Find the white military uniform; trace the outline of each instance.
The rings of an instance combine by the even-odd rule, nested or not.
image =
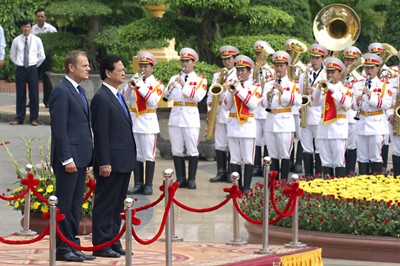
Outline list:
[[[176,83],[171,94],[169,96],[168,100],[174,99],[174,104],[171,110],[168,124],[169,128],[169,134],[173,156],[184,157],[184,147],[186,147],[186,154],[190,156],[197,156],[199,155],[197,147],[199,141],[200,123],[200,117],[197,105],[204,97],[207,91],[207,81],[205,77],[197,75],[194,71],[188,74],[184,73],[180,74],[182,79],[187,81],[183,87],[178,83]],[[171,83],[174,83],[178,75],[174,75],[170,80],[167,87],[164,91],[164,95],[166,95],[168,87]]]
[[[333,103],[336,107],[336,111],[332,120],[328,119],[324,122],[322,118],[318,128],[317,138],[319,141],[321,162],[322,166],[334,168],[339,167],[345,167],[345,161],[346,143],[348,136],[348,124],[346,116],[347,109],[351,106],[351,99],[349,90],[339,81],[338,83],[334,84],[328,83],[328,90],[332,92]],[[326,109],[328,106],[327,99],[328,92],[324,93],[323,94],[319,88],[313,92],[313,105],[317,105],[321,106],[321,114],[327,114]],[[332,108],[332,106],[328,107]]]
[[[229,111],[229,115],[227,127],[228,144],[231,156],[231,163],[239,165],[243,162],[245,164],[253,164],[254,158],[254,150],[256,134],[256,123],[254,117],[254,111],[258,105],[261,97],[261,89],[258,84],[253,83],[251,79],[250,79],[242,83],[238,83],[236,87],[237,93],[226,92],[222,107],[225,111]],[[233,79],[227,82],[232,83]]]
[[[386,113],[387,119],[390,115],[394,115],[395,110],[398,106],[398,104],[396,100],[399,87],[400,77],[396,75],[396,77],[389,80],[393,90],[392,93],[392,103],[391,108],[386,111]],[[391,148],[392,152],[393,155],[400,156],[400,136],[394,135],[393,132],[393,125],[389,123],[388,122],[389,127],[391,143],[392,144]]]
[[[156,110],[158,104],[161,98],[164,89],[164,85],[152,75],[147,77],[142,85],[133,89],[127,85],[124,89],[124,96],[129,105],[131,115],[133,124],[133,129],[137,150],[137,160],[142,162],[145,161],[154,161],[156,150],[156,143],[157,135],[160,131]]]
[[[225,97],[225,94],[230,92],[226,91],[219,94],[219,102],[217,112],[215,128],[214,136],[215,144],[215,150],[227,151],[228,144],[227,137],[227,125],[229,114],[229,112],[224,110],[221,108],[222,102]],[[236,68],[234,67],[230,70],[228,70],[228,75],[227,80],[236,80]],[[219,72],[214,73],[212,82],[211,86],[217,83],[220,77],[220,70]],[[207,93],[207,104],[209,108],[213,100],[213,96],[211,93]]]
[[[308,105],[307,108],[306,128],[300,128],[300,140],[303,148],[303,152],[306,153],[314,154],[314,140],[315,142],[315,153],[319,153],[319,146],[317,138],[317,133],[321,118],[321,105],[312,106],[314,105]],[[315,71],[312,69],[307,73],[308,79],[308,84],[311,88],[312,86],[317,87],[319,82],[327,79],[325,67],[321,66],[319,70]],[[304,86],[305,85],[304,78],[306,74],[300,75],[299,83],[301,94],[303,94]]]
[[[385,110],[391,106],[392,100],[392,90],[390,85],[380,81],[378,77],[376,77],[371,80],[371,97],[369,100],[367,95],[363,95],[363,101],[360,107],[358,107],[356,101],[354,100],[351,107],[355,110],[360,110],[360,120],[357,121],[354,127],[354,131],[358,135],[356,140],[357,146],[357,158],[360,163],[378,162],[382,162],[381,151],[382,146],[384,143],[384,135],[389,134],[388,123],[386,123],[386,119]],[[365,85],[365,82],[359,82],[354,84],[355,100],[357,96],[362,95],[362,91]]]
[[[282,95],[279,95],[277,90],[273,88],[276,80],[268,82],[265,86],[264,93],[261,104],[265,109],[268,105],[268,100],[266,96],[269,91],[273,90],[273,96],[271,102],[271,112],[268,113],[264,127],[265,136],[264,137],[264,141],[267,145],[270,156],[275,159],[289,159],[291,151],[293,147],[293,141],[295,129],[295,121],[291,109],[293,105],[300,106],[301,104],[301,98],[297,84],[289,80],[287,76],[281,78],[281,84],[284,89]]]

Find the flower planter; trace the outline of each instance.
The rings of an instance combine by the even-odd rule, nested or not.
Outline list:
[[[31,214],[30,217],[30,229],[35,232],[39,234],[43,231],[48,224],[50,220],[44,219],[41,215],[35,214]],[[81,220],[79,228],[79,235],[88,235],[92,233],[92,218],[91,218],[87,216],[83,216],[82,218],[81,216]],[[23,228],[24,218],[25,217],[22,217],[21,221],[21,225]]]
[[[299,241],[308,245],[322,248],[322,256],[326,258],[357,260],[368,261],[391,262],[400,262],[400,238],[365,236],[328,233],[309,231],[305,231],[299,230]],[[292,233],[291,229],[274,226],[269,226],[269,244],[275,244],[279,245],[286,244],[292,241]],[[249,234],[248,243],[255,244],[262,244],[262,225],[253,224],[246,221],[245,223],[245,227]]]

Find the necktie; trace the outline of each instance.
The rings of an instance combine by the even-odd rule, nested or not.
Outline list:
[[[29,38],[25,37],[24,51],[23,64],[25,68],[29,67],[29,54],[28,39]]]
[[[281,84],[282,80],[279,78],[277,81],[278,84]]]
[[[88,107],[87,102],[85,96],[85,94],[83,88],[79,85],[78,84],[77,88],[79,92],[79,94],[81,98],[83,104],[87,113],[88,110]]]
[[[121,106],[123,109],[126,115],[128,116],[128,113],[124,102],[121,94],[118,90],[117,93],[117,97],[121,105]]]
[[[188,79],[188,75],[185,75],[185,80],[184,78],[185,83],[186,83]]]
[[[371,89],[371,80],[368,80],[368,86],[367,84],[368,89]]]
[[[317,73],[315,72],[313,72],[313,79],[315,80],[317,76]]]

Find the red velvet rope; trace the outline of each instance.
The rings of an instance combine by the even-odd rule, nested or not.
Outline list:
[[[168,189],[169,194],[167,206],[163,215],[162,221],[159,229],[156,235],[152,238],[148,240],[144,240],[139,237],[136,233],[135,229],[133,227],[132,234],[135,240],[139,243],[143,245],[148,245],[154,243],[159,238],[165,227],[166,221],[167,218],[172,205],[173,200],[177,189],[179,185],[177,182],[174,182]]]
[[[134,209],[137,212],[148,209],[155,206],[156,205],[160,202],[161,202],[161,201],[164,197],[165,196],[164,193],[162,193],[157,200],[152,203],[142,206],[139,207]]]
[[[226,204],[231,198],[231,196],[228,196],[227,198],[220,203],[214,206],[206,208],[195,208],[187,206],[175,199],[173,199],[173,201],[176,205],[185,210],[193,212],[201,213],[214,211],[220,208]]]
[[[292,215],[295,209],[296,203],[296,197],[297,199],[296,191],[293,192],[290,184],[286,184],[289,188],[289,190],[286,189],[288,188],[284,188],[284,194],[289,197],[289,198],[288,202],[283,211],[279,210],[278,206],[276,205],[275,192],[276,185],[275,180],[277,173],[276,171],[272,171],[270,174],[269,179],[269,185],[271,196],[270,200],[275,211],[278,215],[284,217],[288,217]],[[298,189],[298,184],[297,187]]]
[[[89,190],[85,195],[83,199],[83,203],[84,202],[89,199],[89,198],[92,194],[95,188],[96,184],[95,180],[93,178],[89,178],[87,182],[85,182],[85,184],[89,189]]]
[[[4,238],[0,236],[0,242],[2,242],[6,244],[18,245],[21,244],[30,244],[41,240],[48,234],[49,230],[49,225],[47,225],[45,229],[39,235],[34,238],[27,240],[9,240]]]
[[[17,195],[11,197],[7,197],[2,195],[0,195],[0,199],[4,200],[9,201],[15,200],[21,198],[27,193],[28,193],[30,189],[28,188],[30,187],[26,187],[26,189],[24,191]]]
[[[99,245],[94,246],[90,247],[86,247],[78,245],[72,242],[63,235],[59,228],[59,226],[57,222],[56,227],[57,233],[62,241],[66,243],[73,248],[85,251],[98,251],[110,246],[120,239],[122,237],[126,230],[126,226],[125,222],[121,230],[117,236],[111,240],[106,242]]]

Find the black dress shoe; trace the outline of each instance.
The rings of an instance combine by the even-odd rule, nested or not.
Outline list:
[[[96,259],[96,257],[91,255],[87,255],[82,252],[79,249],[78,251],[74,251],[74,254],[84,259],[85,260],[92,260]]]
[[[117,258],[121,257],[121,255],[115,251],[111,249],[107,249],[107,250],[98,251],[94,251],[93,254],[95,256],[102,257],[106,257]]]
[[[78,256],[71,251],[71,252],[66,253],[62,255],[56,255],[56,260],[58,261],[62,261],[79,262],[83,262],[84,260],[85,259],[79,256]]]
[[[113,247],[113,251],[114,251],[120,254],[121,255],[126,255],[126,251],[122,248],[118,248],[114,249]],[[133,255],[134,255],[133,251],[132,254]]]

